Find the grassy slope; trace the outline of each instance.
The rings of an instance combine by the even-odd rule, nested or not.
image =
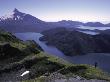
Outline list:
[[[40,53],[36,55],[38,58],[47,57],[47,59],[44,63],[43,60],[39,62],[41,63],[36,65],[37,67],[37,65],[40,66],[44,66],[45,68],[44,69],[48,68],[48,64],[47,66],[45,65],[48,60],[48,62],[52,62],[56,63],[62,67],[56,70],[57,72],[67,76],[78,75],[88,79],[94,79],[109,80],[110,82],[110,78],[108,74],[103,72],[98,68],[94,68],[93,66],[85,65],[81,64],[83,65],[76,65],[75,63],[75,65],[65,61],[64,60],[57,57],[54,57],[49,55],[42,52],[43,53]],[[42,82],[42,81],[44,78],[37,77],[37,78],[29,80],[23,81],[24,82]],[[54,69],[56,69],[55,66]]]
[[[35,46],[30,45],[16,38],[16,37],[9,33],[4,31],[5,32],[1,31],[0,32],[0,45],[5,44],[3,43],[8,43],[13,47],[19,49],[23,54],[18,55],[18,57],[20,56],[20,58],[14,61],[10,60],[10,57],[9,60],[10,61],[12,62],[5,61],[8,59],[5,60],[4,68],[1,69],[3,70],[8,69],[12,70],[11,69],[16,66],[20,67],[25,66],[25,68],[29,69],[31,71],[30,74],[30,79],[31,79],[33,80],[28,80],[28,82],[33,82],[35,79],[36,81],[37,82],[42,79],[37,80],[39,79],[36,78],[38,78],[46,73],[52,73],[57,71],[58,72],[65,75],[74,74],[90,79],[90,78],[94,78],[101,79],[110,80],[109,76],[105,73],[100,70],[100,69],[92,67],[93,66],[85,65],[75,65],[65,61],[57,57],[51,56],[45,53],[40,51],[41,50],[37,48],[36,50],[32,51],[35,47]],[[20,55],[23,55],[23,57],[21,56]],[[3,62],[2,60],[1,62]],[[8,66],[7,64],[8,62]]]
[[[5,58],[2,60],[0,60],[0,70],[1,70],[10,69],[8,70],[12,69],[12,67],[21,65],[21,67],[24,66],[25,62],[24,59],[25,59],[29,56],[33,56],[33,54],[36,54],[40,52],[40,49],[39,48],[35,48],[37,45],[31,42],[31,41],[27,43],[28,42],[24,42],[20,40],[14,36],[10,33],[3,30],[0,30],[0,46],[4,45],[5,44],[9,44],[10,46],[9,50],[7,50],[4,52],[0,52],[0,56],[2,53],[8,52],[7,51],[11,53],[6,53],[6,55],[10,55],[10,57],[6,58]],[[15,49],[14,48],[18,50],[20,53],[17,53],[12,50],[11,52],[11,49]],[[13,56],[11,56],[11,54],[16,54]],[[29,61],[33,60],[34,59],[30,59]],[[2,48],[1,46],[0,50]],[[5,51],[5,48],[4,49]]]

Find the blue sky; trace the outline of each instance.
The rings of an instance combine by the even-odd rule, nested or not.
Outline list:
[[[37,17],[37,18],[41,19],[45,21],[54,21],[65,20],[86,21],[84,22],[89,21],[110,21],[110,0],[0,0],[0,16],[7,15],[5,14],[9,14],[14,10],[12,9],[16,8],[22,12],[24,12],[32,15]]]

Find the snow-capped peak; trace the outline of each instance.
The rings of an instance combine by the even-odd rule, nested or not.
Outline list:
[[[3,20],[9,19],[18,20],[22,20],[26,14],[21,12],[17,9],[16,8],[13,10],[14,11],[9,14],[5,15],[1,17],[0,16],[0,21]]]

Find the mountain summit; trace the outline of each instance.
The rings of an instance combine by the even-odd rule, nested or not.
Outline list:
[[[13,11],[13,20],[21,20],[26,23],[30,24],[30,23],[34,24],[32,23],[44,22],[39,19],[29,14],[23,13],[19,11],[19,10],[15,8]]]
[[[19,10],[15,8],[15,9],[12,11],[16,13],[20,11]]]
[[[0,27],[2,27],[6,30],[10,31],[11,32],[40,32],[46,29],[48,29],[49,25],[48,27],[48,24],[41,20],[29,14],[23,13],[19,11],[19,10],[15,8],[13,11],[13,15],[12,13],[11,17],[7,17],[3,19],[1,17],[0,20]]]
[[[15,8],[13,11],[13,19],[16,20],[22,19],[26,14],[21,12],[17,9]]]

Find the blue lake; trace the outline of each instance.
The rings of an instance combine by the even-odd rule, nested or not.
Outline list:
[[[39,42],[39,38],[43,36],[42,34],[38,33],[26,32],[28,33],[15,33],[16,37],[20,38],[20,39],[25,41],[26,40],[35,40],[36,42],[37,43],[41,46],[45,53],[47,53],[51,55],[55,55],[56,56],[64,59],[72,63],[79,64],[85,64],[94,65],[95,62],[98,62],[98,67],[104,70],[105,71],[110,72],[110,54],[100,53],[93,53],[85,55],[80,56],[76,56],[70,57],[71,56],[66,56],[59,50],[55,47],[46,45],[44,42],[40,41]]]

